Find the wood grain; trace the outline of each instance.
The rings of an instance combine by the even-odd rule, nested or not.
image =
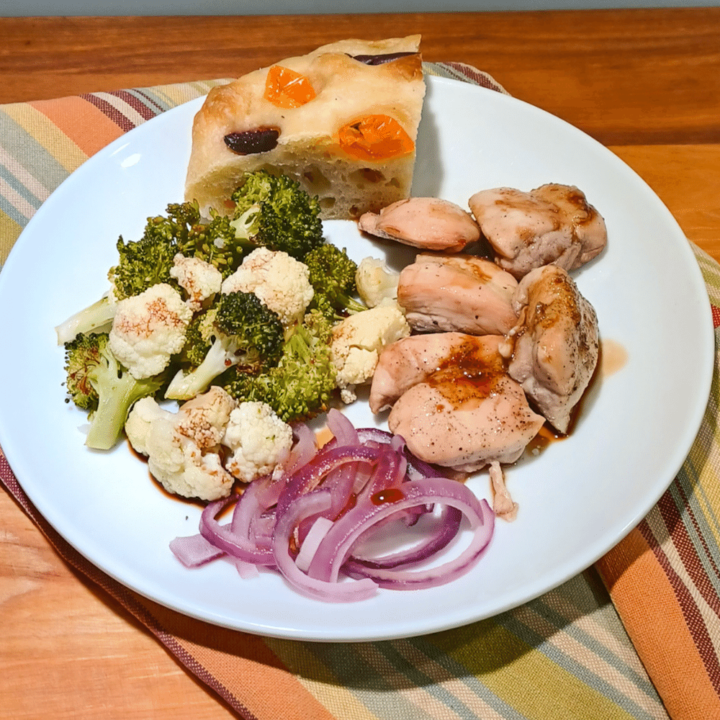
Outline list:
[[[276,17],[68,18],[0,18],[0,102],[40,99],[93,90],[106,90],[162,83],[235,76],[290,55],[301,54],[325,42],[352,36],[372,38],[421,32],[424,58],[431,61],[450,60],[465,62],[490,72],[513,94],[571,122],[605,144],[711,143],[720,141],[720,8],[566,12],[352,15]]]
[[[667,206],[689,239],[720,261],[720,144],[703,145],[613,146],[609,147],[643,178]]]
[[[0,18],[0,102],[25,101],[78,93],[236,75],[336,39],[422,33],[425,59],[464,61],[488,71],[514,95],[562,117],[605,143],[644,178],[671,210],[689,238],[720,259],[720,8],[677,10],[399,15],[254,18]],[[0,492],[0,720],[59,719],[192,718],[201,720],[233,717],[232,712],[187,673],[124,610],[67,567],[8,495]]]
[[[2,492],[0,498],[0,615],[2,622],[2,638],[0,642],[0,718],[4,720],[35,720],[41,716],[61,720],[97,719],[114,720],[164,718],[193,718],[199,720],[234,717],[234,713],[188,674],[161,647],[151,635],[120,606],[67,566],[56,554],[36,528],[7,494]]]

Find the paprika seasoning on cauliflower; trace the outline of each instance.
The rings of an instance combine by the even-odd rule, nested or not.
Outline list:
[[[125,425],[125,430],[131,444],[136,451],[148,457],[148,469],[155,479],[169,492],[184,497],[211,501],[229,496],[235,479],[223,466],[220,445],[232,412],[236,406],[235,401],[221,388],[213,387],[206,393],[187,402],[175,413],[165,410],[151,397],[144,398],[135,404]]]
[[[246,257],[238,269],[223,282],[221,291],[225,294],[238,291],[255,294],[268,308],[278,314],[283,325],[288,327],[302,318],[314,295],[314,291],[309,279],[309,271],[306,265],[284,252],[269,250],[263,247],[255,250]]]
[[[159,375],[169,364],[171,357],[183,348],[187,328],[194,314],[173,287],[162,282],[137,295],[119,301],[109,336],[109,347],[116,358],[137,380]]]
[[[125,431],[134,450],[148,457],[148,467],[151,474],[168,492],[185,497],[211,501],[229,496],[236,478],[245,483],[272,472],[288,458],[293,441],[292,429],[277,416],[267,404],[260,402],[244,402],[239,404],[222,388],[213,386],[206,392],[184,403],[176,413],[161,408],[152,396],[136,402],[125,425]],[[230,456],[223,446],[233,452]]]
[[[223,279],[220,271],[209,263],[201,259],[193,257],[186,257],[179,253],[173,258],[173,266],[169,272],[170,276],[176,280],[187,296],[186,303],[193,312],[199,312],[221,289]]]

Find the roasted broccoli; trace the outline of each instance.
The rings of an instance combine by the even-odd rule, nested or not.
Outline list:
[[[252,250],[254,246],[245,239],[237,235],[229,217],[219,215],[212,211],[212,217],[208,223],[199,223],[193,226],[186,239],[180,243],[179,251],[186,257],[194,257],[209,263],[218,269],[224,278],[232,274],[240,264],[246,252]]]
[[[125,241],[122,236],[117,240],[118,263],[109,270],[108,276],[111,286],[109,293],[99,301],[74,315],[56,328],[59,344],[70,342],[78,333],[103,332],[110,329],[114,315],[116,301],[140,294],[155,284],[164,283],[177,287],[177,281],[171,274],[176,254],[199,259],[214,265],[226,279],[239,267],[245,254],[259,246],[283,251],[300,260],[309,252],[324,243],[317,199],[310,196],[296,182],[285,176],[273,176],[263,170],[246,174],[243,185],[231,196],[236,205],[233,219],[213,212],[209,222],[203,222],[196,202],[174,203],[167,205],[165,214],[148,218],[142,237],[138,240]]]
[[[217,310],[213,307],[205,311],[197,314],[190,323],[186,331],[186,341],[179,357],[181,364],[195,368],[201,365],[213,343],[215,335],[214,321]]]
[[[231,223],[237,238],[273,250],[282,250],[300,261],[314,248],[324,244],[318,199],[305,192],[297,182],[285,176],[274,176],[263,170],[245,174],[242,185],[231,195],[236,205]]]
[[[110,269],[108,277],[113,287],[113,294],[118,300],[137,295],[158,283],[175,283],[170,274],[175,256],[180,250],[180,243],[185,241],[190,230],[191,224],[199,221],[199,214],[192,212],[193,206],[189,204],[167,206],[167,215],[148,218],[143,235],[139,240],[126,242],[121,235],[116,244],[119,258],[118,264]]]
[[[285,342],[281,359],[276,366],[257,374],[245,373],[240,367],[232,368],[219,379],[226,391],[239,401],[261,401],[270,405],[279,417],[286,422],[312,418],[327,409],[336,385],[336,369],[331,359],[330,346],[332,331],[330,322],[319,311],[311,311],[305,315],[303,322],[296,325]]]
[[[168,399],[186,400],[204,392],[216,378],[233,365],[239,365],[251,372],[258,372],[262,369],[277,363],[281,356],[284,338],[284,329],[278,315],[269,309],[253,293],[234,292],[220,295],[203,320],[191,325],[190,339],[186,338],[186,345],[183,355],[196,361],[212,340],[199,365],[187,372],[181,370],[172,380],[165,395]],[[199,350],[187,346],[194,338],[199,344]]]
[[[81,333],[85,334],[106,332],[110,330],[116,311],[117,303],[107,293],[99,300],[73,315],[55,328],[57,336],[58,345],[63,345],[71,341]]]
[[[318,310],[331,321],[340,319],[348,314],[362,311],[368,309],[363,303],[353,297],[356,291],[355,277],[357,269],[356,263],[342,250],[332,244],[327,243],[310,251],[303,260],[309,270],[309,280],[314,290],[314,296],[310,307]]]
[[[109,270],[108,276],[111,286],[109,292],[98,301],[75,314],[56,327],[59,345],[70,342],[78,333],[105,332],[111,328],[117,301],[140,294],[155,284],[166,283],[178,289],[178,283],[172,272],[176,255],[200,259],[216,267],[225,278],[232,274],[242,262],[243,254],[254,246],[236,235],[229,218],[214,214],[208,224],[201,221],[197,203],[186,202],[167,205],[166,214],[148,218],[142,237],[135,241],[125,241],[122,236],[117,240],[118,263]]]
[[[82,410],[93,411],[98,407],[98,395],[89,379],[89,372],[100,363],[101,359],[100,345],[105,346],[107,341],[107,335],[86,335],[81,333],[76,336],[74,340],[65,344],[65,362],[67,401],[71,401]]]
[[[108,277],[114,288],[114,295],[118,299],[136,295],[155,284],[167,282],[174,283],[170,276],[174,258],[179,253],[187,257],[194,257],[209,263],[215,267],[227,278],[239,265],[248,243],[237,237],[229,219],[215,214],[208,223],[202,223],[196,202],[168,204],[165,216],[149,217],[141,240],[125,242],[121,236],[117,243],[119,263],[109,271]]]
[[[110,350],[106,333],[88,335],[80,334],[71,342],[65,344],[66,359],[65,363],[67,392],[69,397],[79,408],[89,411],[90,426],[86,441],[88,447],[105,450],[113,447],[122,433],[125,422],[132,406],[140,398],[153,395],[161,389],[166,380],[165,374],[138,381],[119,363]]]

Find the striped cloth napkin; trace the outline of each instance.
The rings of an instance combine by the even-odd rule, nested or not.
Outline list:
[[[717,362],[711,398],[700,433],[682,470],[656,507],[628,537],[591,568],[551,592],[519,608],[463,628],[415,638],[369,643],[312,643],[259,637],[212,626],[168,610],[122,587],[74,551],[33,508],[0,452],[0,480],[65,560],[127,608],[192,673],[225,700],[241,718],[264,720],[452,719],[617,720],[626,718],[692,720],[720,719],[720,482],[720,432],[717,421],[718,379]],[[0,267],[25,224],[56,186],[92,154],[133,127],[177,105],[207,93],[219,80],[79,96],[0,107]],[[425,71],[504,91],[492,78],[466,65],[426,64]],[[708,288],[717,328],[720,323],[720,267],[709,256],[694,248]]]

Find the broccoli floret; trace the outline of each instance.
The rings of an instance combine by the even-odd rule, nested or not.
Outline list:
[[[164,283],[176,284],[170,273],[175,255],[180,251],[180,244],[187,238],[192,222],[199,222],[199,214],[193,211],[193,205],[187,204],[167,206],[168,216],[149,217],[141,240],[125,242],[121,235],[116,244],[119,257],[119,264],[109,270],[108,277],[113,286],[115,297],[119,300],[140,294],[155,284]]]
[[[257,372],[266,367],[276,364],[281,357],[284,338],[284,329],[278,315],[269,309],[253,293],[234,292],[221,295],[212,309],[214,313],[194,327],[191,338],[199,340],[201,349],[207,346],[208,340],[212,341],[200,364],[187,373],[180,371],[171,382],[166,394],[167,398],[181,400],[189,399],[205,391],[215,379],[233,365],[240,365],[248,372]],[[185,355],[197,361],[199,353],[188,346],[187,335]]]
[[[261,246],[284,251],[298,259],[324,242],[317,198],[312,198],[294,181],[284,176],[275,177],[264,171],[247,174],[244,184],[231,196],[236,204],[234,219],[213,212],[209,222],[202,222],[197,202],[167,204],[166,214],[148,218],[142,237],[138,240],[125,241],[122,236],[117,240],[118,263],[107,272],[112,288],[112,301],[105,298],[74,315],[56,328],[60,345],[69,342],[80,332],[102,332],[109,330],[114,314],[115,302],[141,293],[156,284],[165,283],[177,288],[178,284],[171,274],[176,254],[206,261],[218,269],[226,279],[239,267],[246,252]]]
[[[318,310],[330,320],[336,320],[350,313],[355,313],[368,309],[363,303],[353,297],[357,290],[355,278],[358,265],[342,250],[332,244],[328,243],[309,252],[303,261],[309,269],[309,280],[314,290],[314,296],[310,307]]]
[[[179,250],[160,236],[149,236],[137,241],[125,241],[121,236],[118,240],[116,245],[119,255],[119,263],[108,271],[108,278],[113,286],[113,292],[118,300],[138,295],[156,284],[165,283],[176,285],[170,274],[170,270],[173,266],[173,258]]]
[[[90,426],[86,441],[88,447],[105,450],[112,448],[122,433],[125,422],[132,406],[140,398],[153,395],[161,389],[166,379],[164,374],[137,381],[115,358],[108,345],[108,333],[90,335],[80,334],[71,342],[66,344],[66,384],[69,397],[79,408],[90,411]]]
[[[80,333],[73,340],[65,343],[65,362],[67,401],[73,401],[76,406],[83,410],[92,411],[98,407],[98,396],[87,375],[91,369],[99,364],[101,360],[100,347],[101,340],[99,336]]]
[[[182,363],[190,366],[194,368],[198,367],[202,363],[211,347],[215,338],[214,321],[216,313],[216,308],[211,308],[208,310],[200,313],[195,316],[187,328],[185,345],[182,350],[180,359]]]
[[[243,364],[259,365],[274,364],[279,360],[282,350],[284,329],[276,313],[265,306],[254,293],[233,292],[221,295],[217,304],[214,325],[220,336],[232,339],[237,346],[236,355],[239,351],[242,355]]]
[[[108,272],[109,281],[113,284],[115,298],[122,299],[139,294],[157,283],[177,284],[171,275],[174,258],[179,252],[186,257],[193,257],[208,262],[218,269],[224,277],[229,276],[240,265],[244,253],[251,245],[244,239],[238,237],[228,218],[214,213],[208,224],[201,222],[198,206],[194,201],[167,205],[166,216],[149,217],[141,240],[125,242],[121,236],[117,243],[119,263]]]
[[[182,239],[189,230],[199,223],[201,218],[198,204],[195,202],[184,202],[182,203],[171,203],[166,206],[166,219],[161,216],[154,218],[150,218],[148,222],[156,227],[156,232],[164,232],[167,238],[177,238]]]
[[[231,224],[238,238],[249,242],[256,246],[263,246],[273,250],[284,251],[300,261],[314,248],[324,244],[318,197],[312,197],[295,181],[283,175],[274,176],[263,170],[245,174],[242,185],[231,195],[236,205]]]
[[[303,322],[296,325],[284,344],[282,357],[278,365],[256,375],[243,372],[241,368],[233,368],[219,379],[227,392],[239,401],[261,401],[267,403],[284,422],[309,419],[327,410],[336,386],[336,370],[331,358],[330,347],[332,332],[330,321],[317,311],[312,311],[306,314]]]
[[[218,215],[215,211],[211,211],[212,215],[209,223],[194,225],[185,240],[180,243],[180,252],[187,257],[194,257],[209,263],[218,269],[225,279],[239,267],[246,251],[255,247],[244,238],[238,236],[229,217]]]

